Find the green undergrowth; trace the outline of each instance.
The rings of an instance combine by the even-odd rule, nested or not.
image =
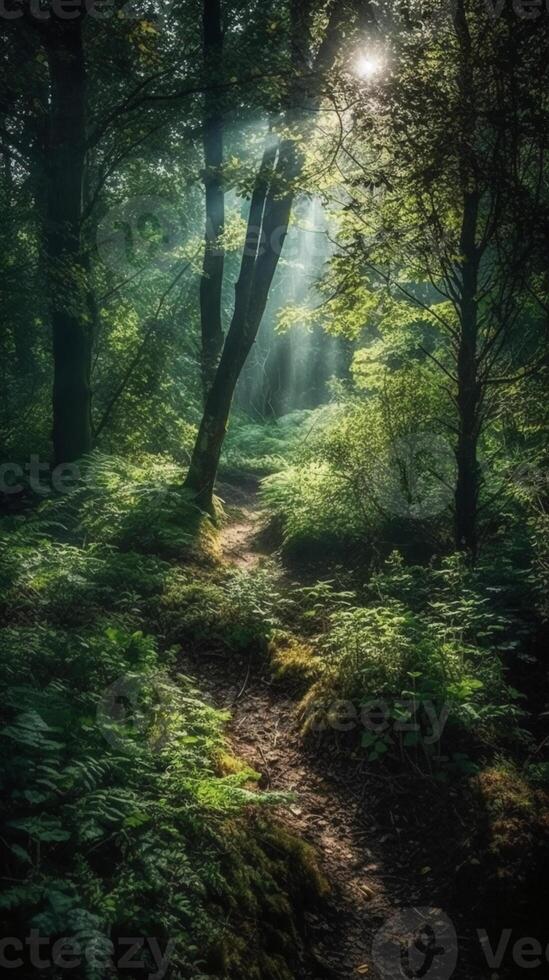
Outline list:
[[[277,672],[300,672],[308,690],[300,708],[305,732],[354,732],[371,762],[393,762],[442,779],[462,770],[465,775],[476,770],[495,744],[527,756],[533,746],[524,695],[511,684],[511,665],[531,641],[533,626],[523,615],[531,579],[530,571],[513,568],[503,559],[498,567],[490,557],[473,569],[458,553],[425,566],[411,566],[395,551],[365,583],[345,590],[329,579],[293,591],[294,631],[302,640],[279,643],[273,655]]]
[[[496,555],[487,551],[474,568],[459,553],[424,565],[409,565],[396,551],[363,583],[345,587],[336,580],[321,581],[293,590],[292,632],[274,633],[269,648],[275,676],[290,684],[300,700],[298,709],[306,739],[338,746],[341,753],[362,761],[390,785],[397,786],[409,821],[419,820],[416,834],[421,837],[425,806],[440,808],[440,799],[446,799],[431,848],[426,844],[425,864],[439,860],[450,866],[455,900],[469,908],[472,893],[496,921],[506,914],[516,927],[537,922],[549,870],[549,771],[545,738],[526,693],[513,683],[523,660],[530,666],[538,621],[530,603],[538,582],[536,565],[523,567],[503,548]],[[453,821],[456,792],[460,801],[460,818]]]
[[[250,578],[215,563],[217,536],[209,518],[190,513],[171,467],[156,460],[137,466],[97,456],[91,461],[84,484],[25,518],[9,518],[0,525],[0,616],[2,720],[2,850],[6,879],[0,904],[4,935],[26,937],[32,928],[53,939],[68,936],[82,953],[79,977],[102,980],[119,975],[114,967],[123,937],[153,937],[168,954],[170,978],[247,977],[257,980],[290,980],[303,969],[305,925],[301,910],[327,892],[312,852],[277,825],[273,809],[285,803],[284,797],[258,791],[257,774],[232,757],[223,732],[227,717],[206,704],[192,679],[183,673],[186,651],[219,647],[229,652],[266,644],[281,615],[265,577]],[[154,972],[149,956],[135,976]],[[41,975],[28,965],[26,977]]]
[[[209,564],[219,559],[215,513],[213,519],[197,507],[183,487],[184,474],[179,466],[164,457],[146,456],[136,463],[119,456],[111,457],[94,452],[80,467],[78,482],[70,492],[44,508],[44,516],[57,523],[60,530],[64,527],[94,544],[110,544],[120,551],[132,550],[170,559],[187,560],[202,564]],[[219,516],[219,504],[214,507]]]
[[[290,464],[294,456],[302,452],[304,446],[309,442],[312,433],[321,427],[331,412],[330,407],[314,410],[297,410],[280,417],[259,421],[255,421],[245,416],[235,417],[228,431],[224,447],[221,468],[221,474],[251,475],[264,476],[282,471]]]
[[[387,393],[339,391],[340,402],[311,413],[300,440],[290,441],[281,466],[263,470],[261,494],[286,561],[307,566],[339,562],[349,568],[373,568],[397,548],[410,564],[425,563],[454,549],[453,516],[456,479],[454,450],[445,430],[418,414],[421,398],[411,372],[408,409],[413,411],[411,418],[398,400],[393,404],[386,401]],[[478,447],[482,472],[479,505],[479,538],[483,549],[492,544],[504,551],[510,544],[531,556],[532,548],[538,549],[539,582],[547,586],[546,460],[518,447],[508,460],[500,435],[494,434]]]
[[[324,561],[329,556],[353,564],[378,553],[387,554],[396,546],[413,558],[428,557],[448,543],[447,514],[450,501],[447,488],[452,479],[451,468],[447,473],[448,450],[433,463],[430,458],[441,448],[431,432],[423,434],[415,422],[410,432],[401,418],[392,421],[403,426],[402,431],[385,428],[382,421],[383,411],[375,399],[344,399],[341,403],[313,416],[308,435],[297,451],[289,454],[285,466],[267,475],[262,486],[262,497],[280,530],[284,555],[291,560]],[[438,472],[445,482],[440,483],[431,475]]]
[[[89,462],[83,482],[63,498],[47,502],[32,517],[6,519],[0,529],[0,628],[4,654],[1,671],[5,755],[2,845],[10,881],[2,907],[12,936],[36,926],[51,935],[82,933],[101,945],[125,935],[148,935],[173,944],[172,977],[246,977],[281,980],[301,974],[305,952],[302,906],[327,892],[311,852],[274,822],[273,809],[285,800],[258,791],[256,775],[232,755],[223,735],[226,717],[207,706],[185,670],[186,654],[259,658],[294,695],[306,738],[330,743],[403,786],[432,786],[468,801],[456,839],[456,885],[494,900],[501,880],[508,900],[521,909],[526,885],[534,886],[547,865],[548,772],[543,743],[519,683],[521,658],[529,658],[539,614],[530,607],[546,566],[542,535],[529,563],[510,541],[493,553],[486,549],[475,568],[455,554],[412,565],[398,551],[376,563],[368,576],[339,575],[292,585],[269,563],[250,572],[220,562],[216,522],[189,505],[172,464],[150,457],[138,465],[95,455]]]

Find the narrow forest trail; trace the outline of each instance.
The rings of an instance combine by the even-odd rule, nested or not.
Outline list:
[[[230,710],[232,717],[228,732],[235,753],[261,774],[261,788],[295,793],[295,803],[279,811],[278,817],[289,829],[313,845],[318,855],[320,867],[330,883],[332,892],[325,912],[311,911],[308,917],[313,953],[318,969],[296,980],[350,978],[362,975],[377,980],[390,975],[379,971],[372,959],[372,944],[377,931],[402,909],[433,907],[431,881],[414,870],[422,860],[405,828],[406,801],[390,777],[370,772],[361,753],[341,752],[336,745],[313,745],[302,738],[296,716],[297,701],[282,685],[273,682],[267,665],[243,658],[202,658],[192,666],[200,686],[217,707]],[[221,545],[226,560],[250,572],[272,557],[257,543],[261,520],[256,488],[247,485],[241,488],[227,488],[224,501],[237,508],[235,516],[221,531]],[[463,980],[474,980],[483,974],[468,971],[461,958],[462,967],[452,975]],[[401,972],[400,964],[395,964],[395,976],[424,976],[423,972]],[[384,817],[379,818],[379,799],[388,800]],[[437,819],[437,813],[426,815],[426,826]]]

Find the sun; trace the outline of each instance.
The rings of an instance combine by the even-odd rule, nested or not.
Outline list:
[[[356,59],[355,66],[355,71],[358,76],[365,79],[369,79],[374,77],[380,73],[383,68],[383,60],[379,55],[372,53],[363,53]]]

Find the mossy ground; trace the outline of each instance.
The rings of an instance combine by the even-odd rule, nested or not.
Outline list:
[[[312,646],[305,640],[293,634],[279,630],[271,640],[268,647],[268,653],[275,678],[282,681],[286,681],[302,688],[308,685],[314,678],[318,671],[318,663]]]

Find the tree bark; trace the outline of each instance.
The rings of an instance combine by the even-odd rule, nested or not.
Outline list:
[[[246,238],[239,278],[235,288],[235,303],[234,312],[215,377],[207,395],[203,417],[194,449],[185,485],[192,493],[198,504],[206,510],[211,510],[214,485],[236,384],[251,348],[256,338],[287,232],[293,200],[293,192],[286,190],[280,198],[276,198],[276,187],[280,191],[297,172],[297,154],[293,141],[287,139],[281,143],[271,137],[265,151],[253,192],[248,221]]]
[[[74,461],[91,450],[92,442],[90,377],[91,373],[91,338],[86,285],[87,276],[81,241],[82,207],[85,160],[86,76],[82,37],[82,21],[80,16],[70,20],[57,20],[52,17],[43,35],[50,75],[51,93],[48,140],[45,245],[53,341],[54,371],[53,398],[53,432],[54,456],[57,464]]]
[[[460,239],[460,257],[459,334],[457,356],[457,389],[458,435],[456,450],[457,476],[455,495],[455,544],[458,549],[466,551],[474,558],[478,547],[477,525],[480,476],[478,461],[478,443],[481,427],[482,386],[479,376],[478,349],[478,285],[481,250],[477,240],[481,195],[477,185],[477,168],[474,142],[477,122],[474,78],[472,64],[472,46],[464,0],[458,0],[454,15],[454,25],[459,48],[460,62],[457,81],[460,99],[461,127],[459,146],[459,167],[463,206]]]
[[[455,496],[455,541],[458,549],[469,551],[474,558],[477,551],[477,518],[480,476],[477,454],[481,423],[480,418],[482,395],[482,387],[478,375],[478,314],[477,303],[479,259],[476,242],[476,232],[478,220],[479,198],[475,191],[465,195],[461,239],[462,264],[461,268],[460,331],[457,364],[457,377],[458,439],[456,451],[457,467],[457,478]]]
[[[205,247],[200,294],[201,324],[201,362],[204,403],[214,378],[223,345],[222,304],[222,294],[225,256],[220,240],[225,224],[225,203],[222,172],[223,160],[224,126],[219,94],[206,86],[203,131],[205,203],[206,216]],[[223,53],[223,36],[221,0],[203,0],[203,50],[206,81],[219,74]]]

